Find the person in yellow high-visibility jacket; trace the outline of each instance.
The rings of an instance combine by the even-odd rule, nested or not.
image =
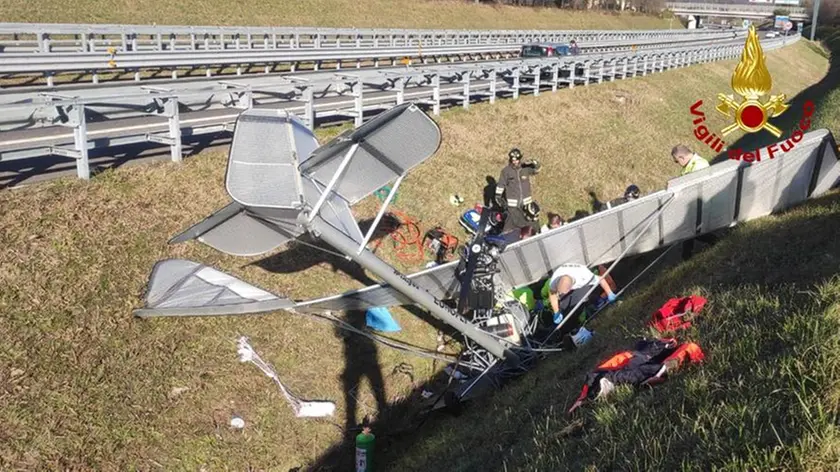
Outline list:
[[[711,167],[708,161],[690,150],[687,146],[681,144],[676,146],[672,150],[672,158],[675,163],[679,164],[682,168],[680,175],[683,176],[689,173]]]
[[[710,164],[707,160],[695,153],[691,149],[681,144],[676,146],[672,150],[671,155],[674,162],[682,167],[680,177],[703,169],[709,168]],[[711,246],[718,242],[718,237],[711,233],[687,240],[683,243],[682,258],[684,261],[689,259],[692,255],[694,246],[694,240],[697,239]]]

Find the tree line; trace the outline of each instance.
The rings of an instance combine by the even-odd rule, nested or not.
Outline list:
[[[477,3],[484,3],[510,5],[533,7],[553,7],[566,9],[583,10],[631,11],[646,13],[657,14],[665,8],[665,0],[473,0]]]
[[[483,3],[535,7],[550,7],[568,9],[583,10],[633,11],[642,13],[659,14],[665,7],[665,0],[472,0],[476,3]],[[819,24],[840,24],[840,0],[820,0]],[[692,1],[700,3],[750,4],[749,0],[674,0],[678,1]],[[805,7],[810,17],[813,11],[815,0],[805,0],[800,5]],[[778,5],[779,13],[784,13],[787,9],[782,5]]]

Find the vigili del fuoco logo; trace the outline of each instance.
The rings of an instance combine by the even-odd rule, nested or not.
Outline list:
[[[716,152],[721,152],[727,144],[721,139],[739,128],[746,133],[756,133],[764,129],[779,139],[783,131],[770,123],[768,119],[778,117],[788,110],[790,105],[785,104],[785,94],[771,95],[766,102],[762,102],[762,97],[768,94],[772,87],[772,79],[765,63],[766,59],[754,26],[750,25],[741,58],[733,73],[731,80],[731,88],[739,97],[719,93],[716,111],[734,121],[720,132],[721,137],[710,131],[705,123],[707,117],[700,109],[703,103],[702,99],[693,104],[690,108],[691,115],[698,117],[693,120],[695,137]],[[803,117],[787,140],[745,153],[742,149],[727,149],[729,158],[737,160],[742,158],[747,162],[760,161],[762,156],[772,159],[779,151],[788,152],[802,139],[803,135],[810,127],[810,118],[816,109],[812,101],[808,100],[803,104]]]

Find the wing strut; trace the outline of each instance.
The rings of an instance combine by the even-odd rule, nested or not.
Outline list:
[[[617,264],[641,238],[664,211],[668,206],[676,200],[675,195],[672,193],[668,200],[657,210],[651,214],[650,219],[645,226],[633,240],[616,259],[610,266],[605,273],[601,275],[602,278],[607,276]],[[573,308],[545,339],[542,344],[545,345],[552,336],[561,329],[564,324],[570,320],[583,303],[588,299],[591,294],[599,285],[595,283]]]
[[[311,215],[306,223],[310,224],[317,214],[342,176],[347,166],[350,162],[355,152],[359,145],[359,143],[354,143],[344,157],[338,169],[319,198],[315,206],[311,211]]]
[[[367,250],[358,253],[355,242],[348,237],[325,222],[320,218],[315,218],[308,226],[309,231],[335,248],[351,257],[355,261],[378,276],[391,286],[427,309],[435,317],[455,328],[492,354],[513,363],[517,363],[519,359],[517,355],[488,334],[480,330],[474,325],[455,313],[447,306],[427,292],[419,287],[403,274]],[[307,214],[301,213],[301,219],[308,219]]]
[[[389,193],[381,208],[364,238],[357,252],[357,255],[364,251],[367,244],[374,233],[381,219],[384,215],[388,206],[397,192],[397,190],[404,178],[402,174],[396,181]]]

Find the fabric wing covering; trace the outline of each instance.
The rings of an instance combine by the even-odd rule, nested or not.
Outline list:
[[[205,244],[227,254],[244,257],[258,255],[275,249],[286,243],[300,234],[295,221],[297,211],[281,209],[265,211],[261,214],[250,211],[236,202],[232,202],[225,207],[215,212],[200,222],[185,230],[170,240],[170,244],[180,243],[192,239],[196,239]]]
[[[837,186],[840,176],[836,143],[829,130],[822,129],[809,132],[790,152],[775,155],[774,159],[750,163],[733,160],[713,165],[706,169],[670,180],[666,189],[510,245],[501,255],[502,282],[511,287],[519,287],[536,282],[548,276],[552,269],[564,263],[575,262],[593,266],[613,261],[627,248],[627,255],[640,254],[703,234],[774,213],[820,195]],[[402,295],[387,285],[378,285],[305,303],[302,309],[313,310],[327,309],[334,310],[359,309],[408,303]],[[413,274],[408,277],[439,299],[451,299],[457,296],[459,285],[453,274],[457,263],[453,262]]]
[[[177,259],[169,259],[157,263],[153,269],[149,282],[145,299],[145,307],[135,313],[139,316],[195,316],[258,313],[294,307],[294,302],[284,299],[210,267],[192,261]]]
[[[297,173],[298,159],[306,158],[317,146],[317,139],[298,119],[278,110],[251,109],[244,112],[238,117],[230,150],[226,178],[226,188],[230,196],[237,202],[247,207],[278,208],[300,208],[302,190]]]
[[[296,221],[303,203],[304,194],[313,193],[311,189],[306,189],[297,172],[298,160],[311,154],[319,146],[316,137],[300,120],[279,110],[251,109],[244,112],[238,117],[229,155],[225,180],[226,190],[234,201],[173,238],[169,243],[180,243],[194,238],[224,253],[244,257],[253,256],[274,250],[304,233]],[[335,208],[345,209],[346,201],[330,202],[328,217],[332,225],[337,220],[347,226],[346,219],[337,218]]]
[[[397,178],[404,175],[434,154],[440,145],[441,135],[439,127],[428,115],[411,103],[407,103],[389,109],[356,129],[347,131],[329,143],[317,149],[307,158],[301,160],[300,170],[302,174],[318,182],[325,187],[339,171],[344,160],[349,159],[335,186],[335,191],[351,205],[356,203]]]

